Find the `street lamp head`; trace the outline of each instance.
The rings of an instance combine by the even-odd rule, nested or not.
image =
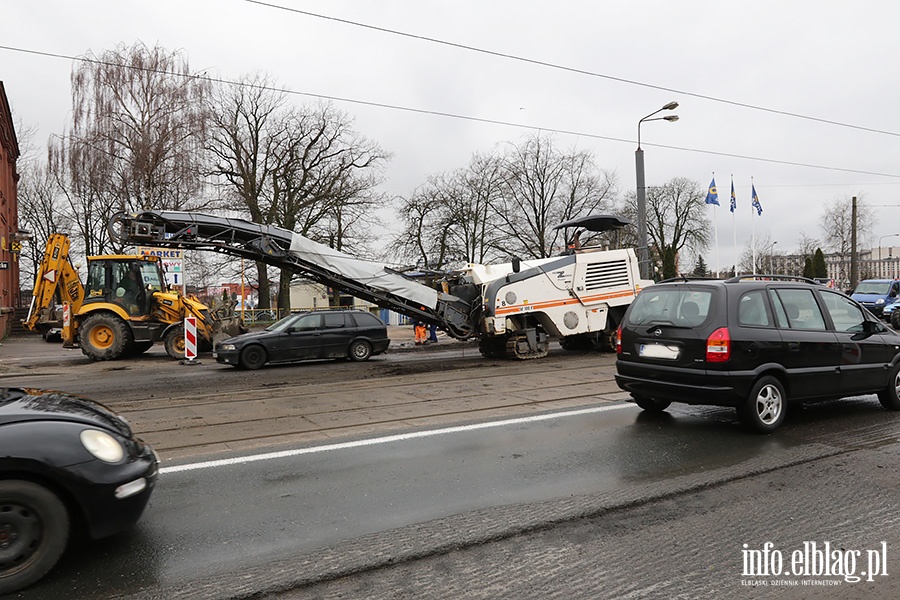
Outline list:
[[[671,122],[674,122],[679,120],[679,116],[677,115],[671,115],[663,117],[663,121],[664,120]]]
[[[667,104],[662,107],[663,110],[672,110],[676,109],[679,105],[678,102],[673,101]]]

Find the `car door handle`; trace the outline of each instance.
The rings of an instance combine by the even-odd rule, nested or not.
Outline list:
[[[800,350],[800,344],[797,342],[789,342],[788,345],[788,350],[792,352],[799,352]]]

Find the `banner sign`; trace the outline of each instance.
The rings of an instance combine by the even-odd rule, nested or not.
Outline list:
[[[168,284],[180,287],[184,286],[183,257],[183,249],[149,247],[138,246],[137,253],[141,255],[150,255],[159,257],[166,273],[166,279]]]

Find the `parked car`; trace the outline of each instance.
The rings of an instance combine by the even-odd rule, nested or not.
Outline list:
[[[881,318],[885,321],[891,323],[896,329],[899,324],[894,322],[900,317],[900,311],[896,310],[900,307],[900,296],[891,302],[885,305],[882,312]],[[894,314],[896,311],[897,315]]]
[[[132,526],[143,512],[157,479],[158,460],[152,449],[134,436],[128,424],[112,411],[96,402],[62,393],[19,388],[0,388],[0,595],[21,589],[39,580],[56,564],[72,535],[84,530],[91,539],[108,536]]]
[[[253,332],[228,339],[216,344],[213,354],[217,362],[247,369],[258,369],[266,364],[325,358],[349,358],[356,361],[363,361],[386,351],[390,343],[385,324],[372,314],[361,310],[324,310],[292,314],[278,321],[261,331]]]
[[[868,279],[860,282],[852,293],[851,297],[872,312],[875,316],[881,316],[885,306],[893,302],[900,294],[900,280],[892,279]]]
[[[616,378],[619,387],[631,393],[635,402],[646,411],[662,411],[673,401],[699,405],[733,406],[746,427],[761,432],[772,432],[783,422],[789,402],[831,399],[874,392],[886,409],[900,411],[900,336],[850,297],[803,278],[771,278],[767,281],[744,278],[696,281],[687,279],[669,280],[642,290],[625,315],[618,332]]]

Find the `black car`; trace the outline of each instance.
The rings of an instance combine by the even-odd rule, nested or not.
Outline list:
[[[372,314],[361,310],[324,310],[292,314],[276,322],[262,331],[248,333],[216,343],[213,355],[219,363],[230,364],[239,368],[257,369],[268,363],[288,362],[309,359],[336,358],[349,358],[356,361],[362,361],[386,351],[390,343],[384,323]]]
[[[637,404],[647,411],[662,411],[673,401],[702,405],[734,406],[746,427],[763,433],[776,429],[784,419],[788,402],[819,400],[874,393],[888,410],[900,410],[900,336],[851,298],[806,279],[771,276],[752,276],[725,280],[671,280],[643,289],[626,313],[618,332],[616,374],[617,385],[630,393]]]
[[[112,411],[96,402],[62,393],[18,388],[0,388],[0,595],[34,584],[51,569],[64,551],[70,535],[83,530],[92,538],[106,537],[132,526],[143,512],[157,479],[159,461],[152,449],[134,436],[128,424]]]

